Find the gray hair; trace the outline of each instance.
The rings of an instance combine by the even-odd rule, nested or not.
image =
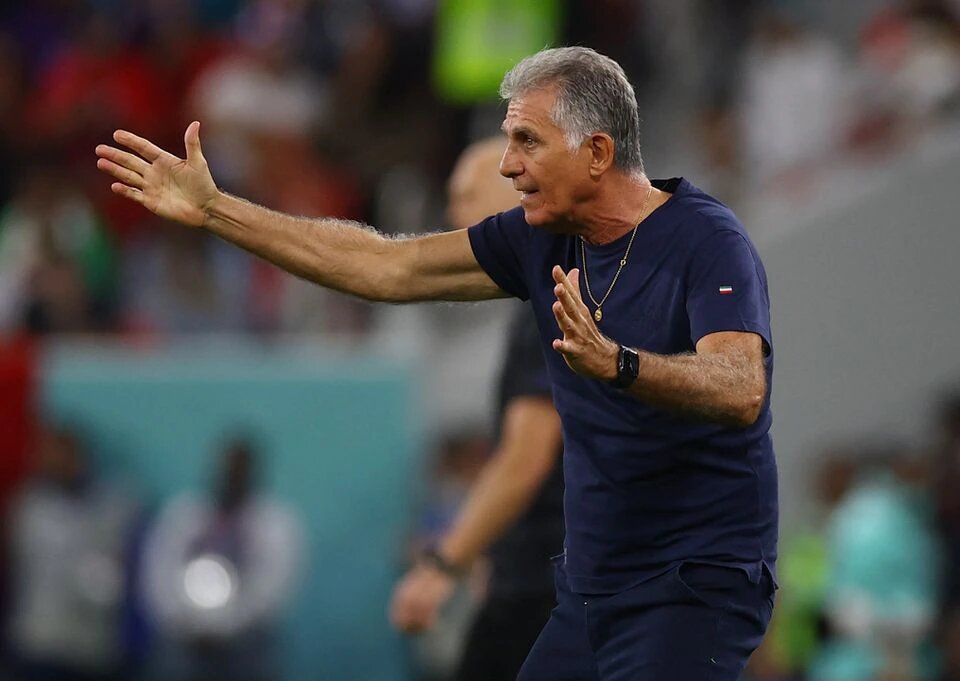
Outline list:
[[[500,87],[500,96],[507,101],[531,91],[552,86],[557,87],[557,95],[552,114],[553,121],[564,131],[568,146],[572,152],[590,135],[600,131],[610,135],[614,142],[614,166],[628,173],[644,172],[640,148],[639,117],[636,97],[632,86],[623,70],[617,62],[589,48],[581,47],[563,47],[543,50],[520,61],[505,76]]]

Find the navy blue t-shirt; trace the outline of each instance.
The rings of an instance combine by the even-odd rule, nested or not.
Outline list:
[[[566,571],[572,591],[588,594],[614,593],[665,571],[683,560],[741,567],[756,582],[765,568],[773,572],[776,555],[778,507],[776,467],[770,435],[769,391],[773,362],[766,275],[759,257],[740,222],[729,209],[682,178],[653,183],[673,195],[641,223],[619,280],[604,304],[599,330],[616,342],[661,354],[691,353],[703,336],[719,331],[745,331],[759,334],[765,342],[768,392],[757,422],[745,429],[699,421],[654,407],[598,381],[576,375],[551,346],[552,339],[562,337],[550,307],[555,302],[551,267],[580,268],[581,294],[593,312],[586,292],[579,236],[557,234],[527,225],[520,207],[491,217],[469,229],[470,242],[479,264],[504,291],[532,302],[563,428],[566,536]],[[603,246],[585,246],[591,287],[598,299],[611,283],[630,237],[630,233]]]

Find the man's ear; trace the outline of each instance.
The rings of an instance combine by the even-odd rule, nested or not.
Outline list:
[[[599,178],[613,166],[615,150],[613,139],[607,133],[595,133],[589,137],[587,142],[590,155],[590,172],[592,177]]]

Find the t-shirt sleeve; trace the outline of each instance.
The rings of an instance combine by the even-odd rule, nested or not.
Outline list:
[[[530,297],[523,267],[524,257],[529,239],[529,228],[523,220],[521,209],[517,208],[512,210],[492,216],[469,228],[468,235],[475,257],[482,268],[500,288],[515,297],[526,300]]]
[[[756,333],[764,339],[767,351],[772,347],[770,330],[769,303],[765,273],[758,256],[749,241],[739,232],[732,230],[721,230],[707,238],[694,249],[689,269],[686,306],[690,322],[691,339],[694,344],[708,334],[724,331],[744,331]]]

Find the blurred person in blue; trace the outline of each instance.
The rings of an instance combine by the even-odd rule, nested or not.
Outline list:
[[[6,530],[10,563],[10,603],[5,632],[14,678],[59,681],[122,679],[126,653],[123,626],[128,580],[127,550],[138,518],[138,503],[119,487],[104,482],[96,475],[87,450],[87,445],[78,428],[46,424],[38,431],[36,469],[10,508]]]
[[[638,102],[620,65],[586,47],[546,49],[521,61],[505,76],[500,92],[509,104],[502,128],[508,137],[500,168],[520,193],[520,207],[490,217],[468,229],[392,240],[363,225],[341,220],[300,218],[274,212],[218,190],[203,157],[197,121],[185,131],[187,158],[181,159],[129,131],[115,131],[116,146],[98,145],[98,168],[116,178],[111,190],[167,218],[202,228],[321,285],[378,301],[475,300],[512,296],[532,300],[555,403],[563,424],[565,551],[555,564],[558,604],[524,664],[518,680],[735,680],[766,630],[773,608],[778,508],[769,401],[773,359],[767,286],[763,265],[742,224],[730,210],[682,177],[652,180],[645,173],[640,150]]]
[[[297,567],[302,551],[302,532],[298,520],[286,506],[258,491],[258,457],[252,441],[242,438],[228,441],[217,458],[216,483],[211,495],[184,494],[167,502],[145,540],[142,581],[145,612],[158,628],[159,640],[153,667],[158,679],[212,681],[218,679],[259,681],[278,678],[280,666],[276,648],[278,620],[293,593]]]
[[[812,681],[872,681],[876,679],[933,680],[936,668],[932,633],[939,607],[941,551],[926,490],[916,462],[902,452],[861,448],[860,467],[856,480],[837,505],[827,523],[828,569],[825,600],[830,635],[812,661],[807,677]]]
[[[450,599],[457,583],[481,555],[488,551],[490,572],[484,603],[474,618],[454,678],[460,681],[513,681],[555,604],[551,558],[562,551],[563,534],[560,420],[552,401],[550,385],[533,311],[528,304],[517,307],[511,322],[497,392],[496,447],[450,526],[421,556],[396,587],[391,605],[391,620],[401,631],[416,632],[433,627],[441,607]],[[503,139],[497,138],[476,143],[463,153],[450,179],[450,222],[463,230],[490,214],[515,207],[518,194],[496,171],[503,152]]]

